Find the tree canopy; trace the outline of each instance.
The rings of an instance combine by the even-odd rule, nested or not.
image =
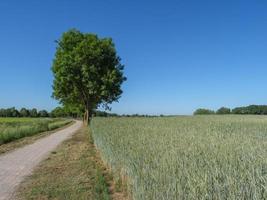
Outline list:
[[[99,38],[97,35],[88,33],[83,33],[77,30],[73,29],[72,30],[65,32],[60,39],[56,41],[57,45],[55,56],[53,63],[52,70],[54,75],[53,88],[53,97],[58,100],[64,105],[70,105],[82,109],[84,112],[84,119],[87,123],[92,115],[92,111],[101,105],[108,110],[108,105],[114,101],[117,101],[122,93],[121,85],[126,79],[123,75],[123,70],[124,66],[120,63],[121,60],[116,51],[115,46],[111,38]]]

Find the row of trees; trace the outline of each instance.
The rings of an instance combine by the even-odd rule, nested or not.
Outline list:
[[[67,117],[82,118],[84,113],[81,110],[77,109],[70,109],[69,107],[63,106],[65,107],[57,107],[53,110],[51,111],[50,116],[53,117]],[[119,116],[118,114],[105,112],[106,111],[93,110],[92,113],[93,116],[102,117],[112,117]]]
[[[78,118],[83,116],[83,112],[78,110],[79,109],[75,109],[68,107],[64,106],[66,107],[57,107],[50,112],[49,112],[45,110],[41,110],[39,111],[35,108],[32,109],[22,108],[19,110],[18,110],[14,107],[9,108],[5,109],[4,108],[0,109],[0,117],[54,117],[52,118],[61,117],[71,117]],[[97,111],[93,111],[93,116],[105,117],[116,116],[120,116],[114,113],[109,113],[104,111],[100,111],[96,110]]]
[[[18,111],[15,107],[4,109],[0,109],[0,117],[51,117],[56,118],[63,117],[82,118],[84,113],[80,110],[74,107],[64,106],[62,107],[57,107],[50,112],[43,110],[38,111],[36,108],[31,109],[23,108],[19,110]],[[92,112],[92,116],[99,117],[163,117],[167,115],[151,115],[133,114],[129,114],[125,115],[125,114],[121,115],[114,113],[107,112],[105,111],[93,110]]]
[[[230,108],[222,107],[216,111],[215,111],[208,109],[201,108],[196,110],[194,113],[194,115],[199,115],[216,114],[243,114],[260,115],[267,115],[267,105],[248,105],[250,106],[241,107],[237,107],[231,110]]]
[[[39,111],[35,108],[30,109],[24,108],[22,108],[19,110],[14,107],[10,107],[12,108],[3,109],[5,108],[0,109],[0,117],[72,117],[76,118],[82,116],[82,115],[78,110],[72,109],[68,107],[57,107],[50,112],[49,112],[46,110],[39,110]]]
[[[14,107],[10,107],[12,108],[3,109],[5,108],[0,109],[0,117],[49,117],[49,113],[45,110],[40,110],[39,112],[36,108],[30,109],[22,108],[19,110],[18,110]]]
[[[265,115],[267,114],[267,105],[249,105],[251,106],[243,107],[238,107],[233,109],[232,112],[232,113],[237,114],[250,114]]]
[[[4,108],[0,109],[0,117],[55,117],[70,117],[79,118],[83,117],[83,112],[78,109],[73,109],[69,107],[63,106],[65,107],[57,107],[50,112],[43,110],[38,111],[36,108],[30,109],[24,108],[20,108],[22,109],[18,110],[14,107],[9,108],[5,109]],[[219,108],[217,111],[212,110],[208,109],[202,108],[197,109],[194,113],[194,115],[223,114],[240,114],[263,115],[267,115],[267,105],[249,105],[251,106],[241,107],[237,107],[231,110],[230,108],[224,107]],[[101,117],[159,117],[155,115],[141,115],[137,114],[129,115],[119,115],[115,113],[110,113],[103,111],[96,110],[92,111],[92,116]],[[162,117],[165,115],[159,115]]]

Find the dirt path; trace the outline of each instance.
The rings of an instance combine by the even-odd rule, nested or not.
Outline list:
[[[0,155],[0,200],[12,199],[12,195],[14,194],[16,188],[23,179],[23,178],[31,173],[34,167],[38,165],[38,163],[47,157],[51,151],[52,151],[63,141],[68,138],[82,126],[82,122],[76,120],[76,123],[69,127],[46,137],[38,140],[34,143],[15,150],[6,154]]]

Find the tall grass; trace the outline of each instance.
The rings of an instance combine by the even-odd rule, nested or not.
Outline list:
[[[41,132],[52,130],[67,124],[70,123],[70,120],[62,119],[51,119],[47,118],[43,119],[23,118],[0,118],[0,145],[6,143],[22,138],[27,136],[31,136]]]
[[[109,164],[115,173],[119,176],[126,176],[128,181],[128,188],[134,200],[191,199],[267,199],[267,117],[261,116],[196,116],[194,117],[138,118],[95,118],[92,122],[92,132],[95,143],[100,150],[102,156],[105,162]]]

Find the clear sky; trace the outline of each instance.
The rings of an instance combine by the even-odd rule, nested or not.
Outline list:
[[[44,0],[30,0],[24,1],[0,0],[0,107],[34,107],[50,110],[56,106],[57,102],[51,98],[53,77],[50,69],[55,50],[55,45],[54,41],[60,37],[63,32],[75,27],[83,32],[97,33],[101,37],[112,37],[116,45],[118,52],[125,66],[125,74],[128,78],[123,87],[124,92],[119,102],[112,105],[112,112],[122,113],[175,114],[191,114],[197,107],[204,107],[215,109],[221,106],[231,107],[253,104],[267,104],[267,0],[175,0],[171,1],[139,0],[130,1],[122,0]]]

